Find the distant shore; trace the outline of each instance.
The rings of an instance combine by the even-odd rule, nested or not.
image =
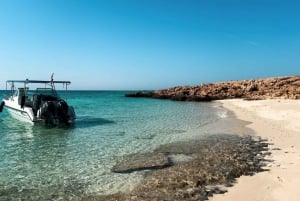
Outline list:
[[[236,184],[233,188],[228,188],[228,192],[222,195],[215,195],[209,199],[213,201],[242,200],[247,201],[259,200],[270,201],[296,201],[300,200],[299,185],[300,187],[300,178],[297,176],[300,175],[300,100],[289,100],[275,99],[273,100],[250,101],[236,100],[224,100],[220,101],[224,107],[234,112],[237,118],[250,122],[252,123],[247,126],[252,129],[255,133],[257,135],[267,139],[272,144],[270,148],[272,154],[269,158],[272,162],[268,164],[269,171],[256,174],[251,177],[247,176],[243,176],[238,179]]]
[[[177,101],[207,101],[218,100],[231,99],[238,98],[248,100],[258,100],[279,98],[290,99],[300,99],[300,76],[287,76],[283,77],[279,77],[259,79],[247,80],[243,80],[223,82],[201,84],[196,86],[184,86],[174,87],[166,89],[158,90],[151,92],[145,92],[141,91],[134,93],[126,94],[127,97],[142,97],[164,99],[169,99]]]

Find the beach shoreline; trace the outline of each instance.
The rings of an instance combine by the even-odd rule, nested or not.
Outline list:
[[[93,196],[84,198],[83,200],[206,200],[207,198],[211,201],[245,200],[248,201],[293,201],[300,200],[300,195],[298,188],[300,181],[297,177],[300,173],[300,142],[299,138],[300,128],[298,124],[300,117],[300,100],[275,99],[248,101],[240,99],[229,99],[216,102],[222,106],[230,115],[230,117],[242,122],[248,132],[240,135],[243,138],[223,135],[204,141],[194,142],[190,141],[185,143],[170,144],[156,150],[157,153],[178,154],[186,154],[194,156],[199,155],[190,161],[182,163],[175,164],[168,168],[149,173],[146,179],[132,191],[125,193],[120,192],[116,194],[100,196]],[[244,160],[249,162],[243,164]],[[219,145],[212,149],[214,145]]]
[[[259,136],[268,140],[270,149],[272,153],[268,158],[271,162],[266,166],[270,171],[261,172],[251,176],[243,176],[237,179],[237,184],[232,187],[227,189],[228,193],[223,194],[214,195],[208,200],[212,201],[235,200],[256,200],[273,201],[277,200],[284,201],[293,201],[300,200],[300,194],[298,187],[300,184],[300,179],[296,176],[300,174],[300,128],[299,124],[300,118],[300,100],[275,99],[269,100],[246,101],[239,99],[233,99],[231,100],[221,100],[223,107],[233,112],[238,119],[251,122],[247,127],[253,130],[256,136]]]
[[[162,145],[155,150],[152,155],[162,154],[169,158],[172,162],[171,167],[156,170],[147,173],[144,180],[132,190],[127,192],[120,192],[115,194],[90,196],[84,198],[84,200],[181,200],[205,200],[220,193],[224,193],[229,189],[236,184],[236,179],[242,175],[254,175],[258,172],[265,171],[268,163],[265,159],[269,154],[268,143],[265,139],[254,135],[251,129],[245,127],[251,122],[238,120],[233,112],[223,107],[223,103],[215,102],[215,107],[219,108],[222,114],[219,114],[221,119],[211,126],[221,128],[215,134],[211,133],[201,138]],[[185,157],[186,160],[176,162],[176,156]],[[225,129],[230,126],[230,129]]]

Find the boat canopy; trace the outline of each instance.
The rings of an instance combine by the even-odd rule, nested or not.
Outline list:
[[[31,80],[27,79],[25,80],[8,80],[5,82],[16,83],[23,83],[27,84],[31,83],[46,84],[59,83],[66,84],[68,85],[72,83],[69,81],[55,81],[51,80],[53,81],[49,80],[51,81],[47,80],[49,81],[43,80]]]
[[[52,79],[52,77],[51,76],[51,80],[28,80],[30,79],[22,80],[7,80],[6,83],[6,89],[7,91],[7,86],[8,84],[11,85],[11,90],[14,91],[15,89],[15,83],[22,83],[24,84],[24,88],[26,88],[26,85],[29,84],[43,84],[51,86],[50,90],[51,89],[54,96],[58,96],[57,95],[55,87],[55,84],[63,84],[64,87],[67,92],[68,85],[72,84],[71,83],[70,81],[56,81]],[[43,88],[46,89],[46,88],[47,87]],[[28,91],[28,90],[29,89],[25,90]]]

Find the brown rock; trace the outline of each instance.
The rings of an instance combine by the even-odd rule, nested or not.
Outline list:
[[[161,153],[148,153],[146,154],[135,154],[124,156],[112,169],[113,172],[120,173],[129,173],[131,172],[144,170],[151,169],[159,169],[170,166],[170,162],[167,156]]]
[[[188,86],[176,87],[167,89],[159,90],[153,92],[143,93],[135,93],[134,96],[129,97],[147,97],[165,99],[169,99],[179,101],[207,101],[225,99],[239,98],[243,98],[247,100],[258,100],[270,98],[300,99],[300,76],[286,76],[288,77],[267,78],[263,79],[249,80],[234,81],[215,83],[201,84],[197,86]]]

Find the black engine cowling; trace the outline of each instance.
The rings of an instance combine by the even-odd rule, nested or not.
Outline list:
[[[45,123],[48,124],[48,123],[51,124],[57,124],[56,118],[57,119],[56,111],[55,102],[51,101],[47,101],[43,103],[42,102],[41,111],[41,118],[44,119]]]
[[[57,115],[59,116],[60,120],[61,121],[67,123],[69,118],[68,113],[69,106],[68,105],[64,100],[61,100],[57,101]]]
[[[44,119],[46,124],[51,124],[56,125],[62,122],[64,123],[68,123],[68,118],[69,120],[68,113],[68,108],[69,108],[67,104],[64,100],[60,100],[56,101],[44,101],[46,102],[42,103],[41,110],[41,118]]]

